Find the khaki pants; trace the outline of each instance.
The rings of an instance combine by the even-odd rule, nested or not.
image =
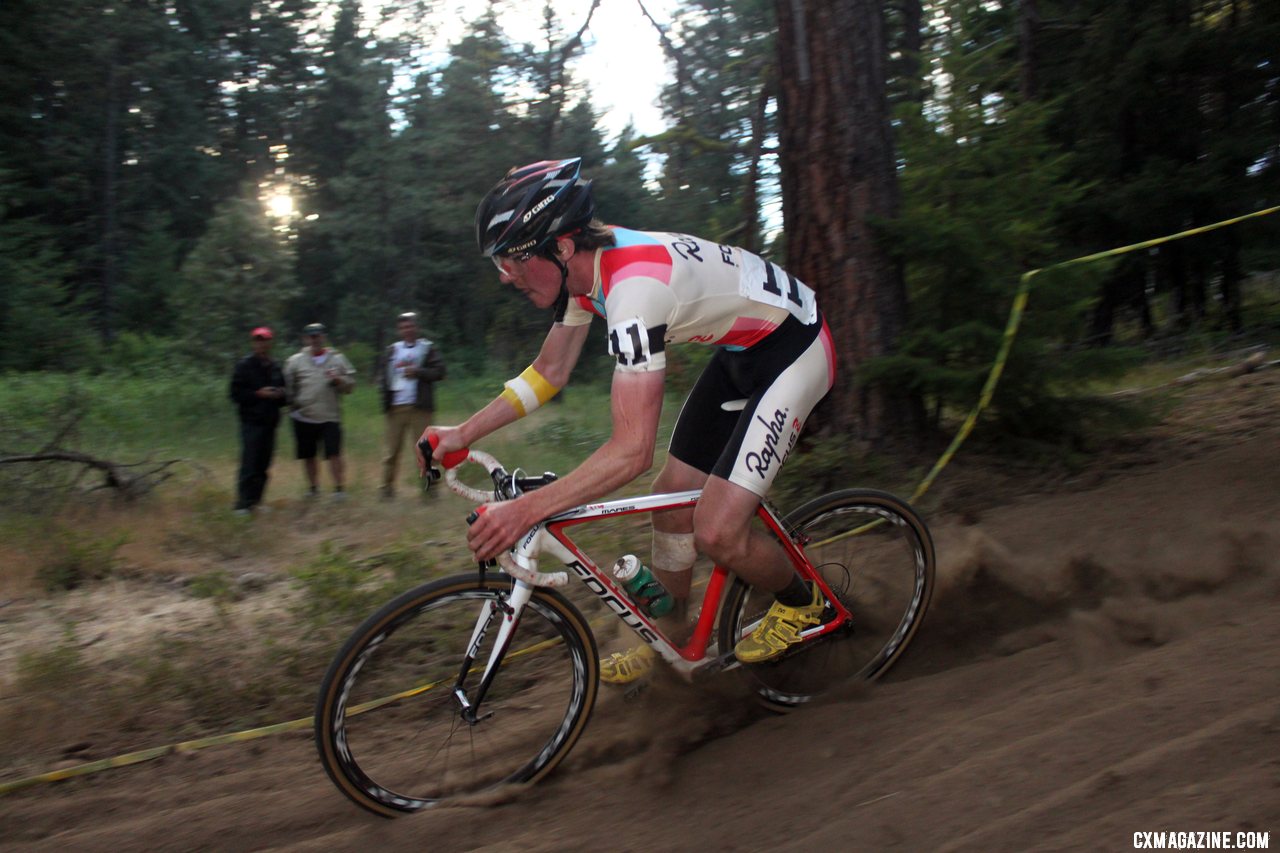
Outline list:
[[[398,464],[402,447],[405,443],[406,433],[410,447],[409,458],[413,458],[412,447],[430,422],[432,413],[417,408],[412,405],[394,405],[387,411],[385,436],[386,454],[383,461],[383,489],[389,492],[394,490]]]

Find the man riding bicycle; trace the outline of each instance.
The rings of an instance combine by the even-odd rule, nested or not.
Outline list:
[[[502,283],[514,286],[538,308],[555,307],[555,320],[535,361],[496,398],[458,426],[427,428],[438,437],[435,459],[468,446],[544,404],[566,384],[578,360],[594,315],[608,323],[608,350],[617,360],[611,393],[612,431],[610,438],[570,474],[543,488],[487,507],[468,530],[468,544],[479,561],[497,557],[542,519],[610,493],[651,468],[663,398],[667,344],[696,343],[718,348],[682,408],[670,442],[668,460],[652,486],[657,493],[703,489],[696,507],[654,515],[651,567],[678,604],[674,612],[683,623],[696,554],[700,552],[777,599],[763,621],[733,649],[744,664],[768,660],[799,640],[799,631],[820,621],[823,596],[800,579],[777,542],[751,527],[756,510],[795,443],[807,416],[834,383],[834,345],[811,290],[779,267],[741,249],[682,234],[632,231],[596,220],[590,181],[580,178],[580,158],[539,162],[511,170],[482,200],[475,215],[479,250],[496,264]],[[644,645],[603,662],[602,680],[626,684],[650,667],[652,652]]]

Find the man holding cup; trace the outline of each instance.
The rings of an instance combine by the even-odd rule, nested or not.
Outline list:
[[[318,450],[322,445],[333,479],[335,500],[345,498],[344,468],[341,453],[342,436],[340,395],[351,393],[355,387],[355,370],[345,356],[335,349],[326,345],[326,329],[321,323],[311,323],[303,329],[304,347],[287,360],[284,370],[286,393],[292,408],[290,416],[293,423],[298,459],[303,461],[308,481],[310,498],[318,495]]]
[[[241,459],[237,483],[237,499],[234,510],[237,515],[248,515],[262,500],[274,451],[280,409],[285,405],[285,382],[279,363],[272,358],[273,334],[269,327],[261,326],[251,331],[251,353],[236,363],[230,385],[230,397],[237,406],[240,424]]]

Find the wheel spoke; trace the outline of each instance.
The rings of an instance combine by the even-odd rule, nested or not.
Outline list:
[[[924,614],[933,585],[933,549],[926,527],[908,506],[890,495],[866,490],[845,490],[811,502],[787,517],[786,524],[805,545],[806,556],[851,618],[849,623],[794,648],[777,660],[740,667],[766,704],[781,708],[797,706],[848,678],[874,679],[883,674],[902,653]],[[772,596],[758,592],[737,581],[727,598],[722,619],[722,643],[733,643],[759,621],[772,602]]]
[[[422,808],[446,797],[472,793],[498,784],[531,780],[553,768],[580,733],[595,697],[596,666],[594,644],[580,615],[566,600],[554,594],[539,592],[525,608],[512,649],[505,656],[472,723],[466,722],[454,691],[459,676],[482,672],[497,635],[496,624],[489,626],[471,665],[464,663],[480,609],[504,594],[509,585],[497,579],[479,587],[471,577],[430,584],[396,600],[370,619],[339,654],[323,685],[317,709],[317,736],[322,762],[340,789],[359,804],[385,815]]]

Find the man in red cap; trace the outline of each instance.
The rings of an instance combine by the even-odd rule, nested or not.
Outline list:
[[[273,333],[269,327],[261,326],[251,331],[252,352],[236,363],[230,386],[230,397],[238,406],[242,450],[238,481],[238,493],[234,513],[247,516],[262,499],[275,446],[275,436],[280,417],[280,410],[285,404],[285,382],[281,367],[271,356]]]

